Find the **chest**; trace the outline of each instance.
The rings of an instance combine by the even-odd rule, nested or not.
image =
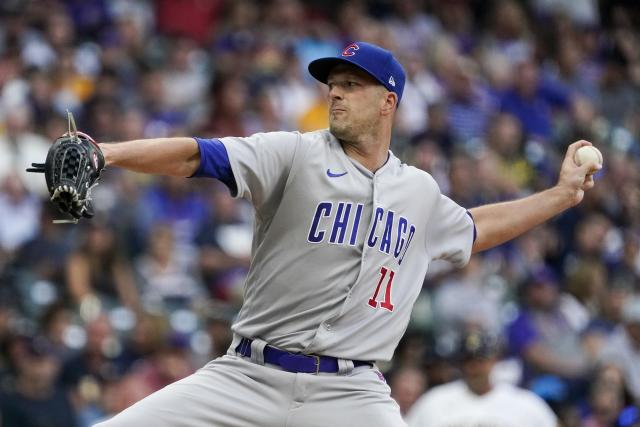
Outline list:
[[[521,412],[522,408],[511,409],[507,406],[514,403],[506,399],[491,399],[488,401],[466,400],[465,398],[451,402],[451,406],[441,407],[438,412],[434,426],[443,427],[527,427],[531,425],[525,414]],[[455,411],[450,410],[455,407]]]
[[[375,249],[384,255],[392,256],[400,262],[404,253],[418,232],[426,228],[426,198],[416,197],[423,188],[408,174],[403,174],[401,164],[391,164],[374,175],[364,171],[343,155],[329,151],[309,156],[303,167],[299,168],[287,188],[283,204],[292,208],[299,226],[304,232],[305,243],[309,245],[337,245],[361,249],[366,248]]]

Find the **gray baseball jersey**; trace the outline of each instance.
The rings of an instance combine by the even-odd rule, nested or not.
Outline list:
[[[245,301],[232,330],[238,334],[250,338],[259,338],[274,346],[290,351],[360,360],[389,360],[408,324],[412,307],[419,293],[430,261],[436,259],[446,259],[458,265],[466,264],[470,256],[474,235],[474,224],[467,211],[442,194],[433,178],[428,173],[404,164],[390,152],[387,162],[374,173],[346,155],[337,139],[327,129],[308,133],[286,132],[261,133],[245,138],[230,137],[220,139],[226,148],[237,187],[237,197],[244,197],[254,204],[256,215],[251,266],[245,286]]]
[[[116,427],[138,425],[151,420],[155,426],[348,426],[404,426],[398,405],[390,398],[390,390],[376,367],[339,363],[340,372],[311,375],[266,367],[261,349],[267,343],[285,350],[360,360],[389,360],[409,321],[411,309],[420,289],[429,261],[440,257],[461,265],[469,259],[473,238],[473,222],[465,210],[441,194],[435,182],[427,173],[401,163],[391,152],[385,165],[374,174],[347,156],[338,141],[326,130],[303,134],[279,132],[255,135],[247,138],[223,138],[239,196],[252,201],[256,211],[252,264],[246,283],[244,305],[233,328],[237,335],[227,355],[217,359],[190,376],[147,397],[100,426]],[[250,360],[234,352],[239,335],[253,339]]]

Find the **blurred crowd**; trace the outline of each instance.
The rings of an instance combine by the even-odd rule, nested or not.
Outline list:
[[[603,151],[605,163],[582,204],[512,242],[477,256],[462,271],[437,263],[430,269],[407,331],[392,361],[381,366],[404,414],[424,392],[461,376],[456,355],[461,331],[478,328],[499,337],[502,349],[491,378],[525,387],[544,399],[566,427],[640,426],[640,5],[632,0],[375,0],[371,1],[233,0],[3,0],[0,4],[0,425],[5,426],[90,426],[225,353],[232,337],[229,327],[241,303],[243,282],[250,260],[252,221],[251,205],[231,198],[225,186],[212,180],[144,176],[109,168],[93,193],[97,217],[76,225],[51,223],[59,217],[47,201],[43,176],[24,172],[31,162],[42,162],[52,141],[67,130],[66,110],[74,113],[79,128],[102,142],[173,136],[245,136],[260,131],[317,129],[327,127],[326,90],[306,74],[306,64],[316,57],[333,55],[354,39],[374,42],[393,50],[408,71],[391,149],[406,162],[432,173],[445,194],[466,207],[524,196],[554,185],[567,145],[586,138]]]

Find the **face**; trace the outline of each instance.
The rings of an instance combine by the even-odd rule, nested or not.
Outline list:
[[[552,283],[542,282],[544,283],[527,284],[527,295],[529,304],[534,308],[540,310],[547,311],[555,308],[559,293],[557,287]]]
[[[382,116],[392,115],[395,108],[395,95],[386,90],[383,86],[367,73],[353,66],[345,65],[337,65],[330,73],[327,80],[329,88],[329,121],[331,134],[344,141],[356,141],[364,135],[375,134],[380,124]],[[393,110],[389,108],[390,104]]]
[[[636,346],[640,346],[640,322],[636,321],[634,322],[630,322],[626,324],[626,330],[629,336]]]
[[[463,375],[467,381],[472,381],[478,379],[484,379],[489,377],[491,371],[497,360],[495,357],[471,357],[464,360],[461,366],[461,368]]]
[[[423,393],[426,387],[426,379],[424,375],[420,370],[413,368],[404,368],[406,369],[399,372],[394,376],[390,386],[391,388],[391,394],[400,407],[401,413],[405,414]]]

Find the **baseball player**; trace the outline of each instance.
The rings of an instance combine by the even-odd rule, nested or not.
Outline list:
[[[491,247],[513,238],[581,201],[585,190],[593,186],[588,164],[578,167],[572,157],[578,147],[591,144],[582,140],[569,146],[556,187],[517,201],[466,210],[442,194],[431,175],[403,163],[390,150],[392,124],[404,89],[405,71],[389,51],[360,41],[347,46],[337,57],[317,59],[309,64],[310,74],[329,86],[329,129],[307,133],[289,132],[260,133],[246,138],[230,137],[218,139],[183,138],[151,139],[100,145],[106,164],[145,173],[216,178],[226,184],[234,196],[249,199],[256,211],[251,267],[246,282],[243,306],[233,326],[234,340],[226,355],[211,362],[192,375],[157,392],[100,425],[106,427],[143,425],[199,427],[224,426],[404,426],[400,411],[375,363],[390,359],[405,330],[430,261],[442,258],[462,267],[473,253]]]
[[[544,401],[532,392],[504,383],[493,383],[490,377],[499,355],[499,347],[497,337],[480,330],[472,330],[464,334],[459,343],[458,354],[463,379],[433,388],[422,396],[414,405],[409,412],[406,419],[410,427],[480,427],[484,426],[497,427],[557,427],[556,416]]]

